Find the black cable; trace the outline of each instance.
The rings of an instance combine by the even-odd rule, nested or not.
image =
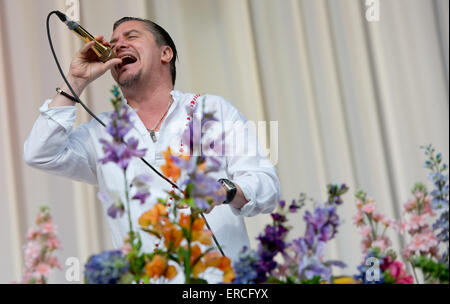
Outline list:
[[[83,103],[75,92],[65,76],[56,55],[51,38],[49,22],[51,15],[55,14],[59,16],[63,13],[57,11],[53,11],[48,14],[46,21],[47,34],[50,47],[55,61],[59,71],[64,81],[68,87],[71,92],[73,96],[71,96],[60,89],[57,91],[66,97],[78,103],[96,120],[103,126],[106,127],[105,123],[104,123]],[[175,188],[182,192],[179,186],[162,174],[157,170],[149,163],[142,157],[140,159],[151,169],[158,175],[169,183]],[[206,224],[207,228],[211,231],[213,239],[221,254],[225,257],[225,255],[212,230],[203,213],[200,213]]]

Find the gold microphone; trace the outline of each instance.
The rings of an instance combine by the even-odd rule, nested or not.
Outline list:
[[[100,61],[105,62],[117,56],[111,48],[104,45],[99,42],[86,30],[80,25],[74,21],[70,20],[66,15],[56,10],[56,13],[62,22],[63,22],[67,25],[69,29],[73,31],[86,43],[91,41],[95,41],[95,44],[91,48],[99,58]]]

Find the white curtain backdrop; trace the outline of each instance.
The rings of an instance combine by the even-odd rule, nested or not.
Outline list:
[[[410,190],[416,181],[426,181],[427,174],[423,167],[424,155],[419,146],[431,143],[443,153],[445,162],[449,160],[449,0],[380,0],[380,21],[368,22],[365,16],[367,7],[363,0],[80,0],[81,24],[94,34],[103,34],[109,40],[113,22],[126,15],[151,19],[161,25],[172,35],[179,52],[176,89],[187,92],[218,94],[225,97],[251,121],[278,121],[278,134],[266,134],[272,146],[271,158],[277,166],[284,198],[289,201],[304,192],[322,202],[326,197],[326,184],[331,183],[346,183],[350,189],[339,212],[344,222],[335,241],[330,244],[328,255],[348,263],[348,268],[341,273],[354,274],[361,259],[360,238],[351,220],[356,211],[353,194],[360,187],[376,200],[379,210],[392,219],[401,217],[401,206],[410,197]],[[54,96],[56,87],[62,84],[48,45],[45,28],[45,18],[52,9],[67,10],[63,0],[0,0],[0,209],[0,240],[2,244],[0,282],[5,283],[18,279],[23,262],[22,246],[27,228],[33,224],[40,204],[50,205],[64,249],[59,255],[63,264],[68,257],[77,257],[83,265],[90,255],[111,248],[110,237],[94,187],[47,174],[25,165],[22,158],[23,144],[38,114],[38,109],[46,98]],[[66,72],[73,55],[82,42],[54,17],[51,26],[56,51]],[[92,83],[81,97],[94,112],[110,111],[109,94],[113,81],[109,74]],[[253,246],[255,237],[269,220],[268,214],[246,219]],[[302,215],[289,218],[294,228],[292,236],[298,236],[304,229]],[[62,270],[52,276],[51,282],[68,283]],[[77,114],[80,123],[91,119],[81,107]],[[393,234],[394,249],[402,240]]]

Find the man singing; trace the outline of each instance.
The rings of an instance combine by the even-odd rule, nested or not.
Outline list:
[[[91,49],[94,42],[87,43],[73,58],[67,77],[76,94],[80,95],[87,85],[109,70],[122,91],[126,104],[133,109],[134,127],[129,134],[139,140],[139,147],[147,149],[145,159],[157,169],[165,162],[162,152],[170,148],[177,151],[188,113],[189,105],[196,95],[174,91],[176,73],[175,62],[177,55],[176,47],[168,33],[157,24],[144,19],[125,17],[114,23],[112,38],[109,43],[104,41],[102,35],[95,38],[112,48],[118,56],[104,63],[100,62]],[[34,125],[24,145],[24,161],[31,166],[97,186],[102,192],[124,196],[124,177],[120,169],[110,163],[102,165],[99,161],[104,155],[99,139],[107,137],[106,129],[93,119],[73,130],[76,114],[75,102],[58,93],[53,99],[46,100],[40,109],[40,115]],[[215,202],[205,216],[226,256],[235,261],[242,246],[249,246],[249,241],[243,217],[271,212],[280,198],[280,185],[275,169],[266,157],[251,151],[260,151],[254,132],[247,132],[245,146],[249,149],[238,149],[239,153],[228,153],[220,157],[221,169],[212,176],[225,184],[219,193],[228,199],[224,202]],[[164,198],[171,189],[171,185],[151,171],[141,160],[137,159],[130,163],[127,172],[129,180],[143,172],[153,176],[150,183],[151,195],[144,205],[130,204],[130,210],[135,228],[139,216],[153,205],[158,197]],[[221,124],[228,122],[245,124],[246,120],[236,108],[219,96],[201,95],[209,113],[213,111]],[[130,227],[125,217],[114,219],[107,216],[114,246],[121,247]],[[143,251],[152,252],[158,240],[143,232]],[[100,119],[108,119],[108,113],[101,113]],[[68,87],[64,84],[60,90],[69,93]],[[104,205],[105,214],[110,206]]]

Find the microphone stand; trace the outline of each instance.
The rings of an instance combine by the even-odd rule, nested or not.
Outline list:
[[[61,67],[56,55],[51,38],[49,22],[51,15],[55,14],[64,22],[63,18],[67,18],[64,14],[59,11],[53,11],[48,14],[46,21],[47,34],[50,47],[58,69],[64,81],[67,85],[72,94],[72,97],[68,94],[62,94],[66,97],[79,104],[96,120],[104,127],[106,127],[105,123],[100,120],[80,99],[71,86],[64,74]],[[183,192],[178,185],[173,182],[157,170],[149,163],[143,157],[139,158],[152,170],[159,176],[181,192]],[[205,222],[207,228],[211,231],[214,242],[222,255],[222,256],[226,256],[225,255],[210,226],[202,211],[200,214]]]

